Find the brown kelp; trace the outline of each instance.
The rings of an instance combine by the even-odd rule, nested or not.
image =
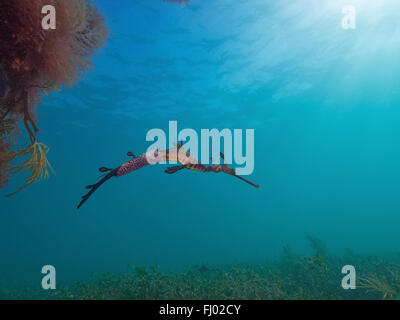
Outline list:
[[[40,101],[42,94],[47,94],[63,86],[70,86],[74,84],[91,69],[93,65],[91,57],[99,47],[104,46],[108,33],[104,18],[91,0],[1,0],[0,5],[0,187],[5,186],[9,175],[31,170],[31,176],[21,190],[31,183],[47,178],[50,165],[46,157],[49,148],[37,140],[39,130],[36,118],[36,108]],[[52,5],[56,10],[56,29],[46,30],[42,28],[42,20],[44,16],[41,9],[47,5]],[[28,142],[26,148],[15,151],[16,143],[14,138],[18,131],[18,125],[22,123],[28,137]],[[20,160],[20,165],[13,162],[28,156],[27,160]]]

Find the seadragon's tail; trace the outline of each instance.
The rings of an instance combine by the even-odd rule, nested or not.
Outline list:
[[[126,162],[118,167],[114,169],[110,169],[103,167],[99,169],[105,175],[95,184],[85,187],[90,190],[87,194],[83,196],[81,201],[78,206],[78,210],[89,198],[100,186],[113,177],[120,177],[126,175],[143,167],[150,164],[149,163],[146,158],[146,154],[142,155],[143,156],[136,157],[132,152],[128,152],[127,155],[132,158],[130,161]]]
[[[109,169],[102,167],[103,168],[99,168],[100,172],[109,172],[104,175],[101,180],[100,180],[95,184],[87,186],[86,188],[91,190],[86,194],[87,195],[82,196],[82,199],[77,208],[79,209],[89,198],[100,186],[113,177],[115,177],[117,174],[119,167],[115,169]]]

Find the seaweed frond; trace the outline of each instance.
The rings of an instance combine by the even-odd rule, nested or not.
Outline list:
[[[359,280],[361,284],[357,286],[360,288],[363,288],[370,292],[376,292],[382,295],[382,299],[394,299],[397,297],[398,293],[396,289],[385,280],[381,279],[376,278],[378,277],[369,276],[371,277],[361,278]]]
[[[8,170],[9,174],[16,174],[28,171],[32,171],[31,175],[30,175],[25,184],[16,191],[7,196],[12,196],[29,186],[31,184],[43,180],[47,179],[49,175],[49,169],[54,173],[55,173],[53,169],[46,156],[49,151],[49,147],[42,143],[35,141],[27,148],[13,152],[14,159],[25,156],[29,155],[29,157],[26,161],[19,165],[10,165]]]

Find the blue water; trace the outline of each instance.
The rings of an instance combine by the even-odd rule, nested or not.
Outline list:
[[[166,270],[182,270],[196,264],[245,263],[279,255],[283,245],[289,244],[298,252],[307,252],[306,233],[315,234],[326,242],[331,251],[339,253],[350,247],[358,252],[379,254],[398,250],[400,217],[399,212],[400,146],[400,25],[398,19],[399,2],[394,0],[382,1],[328,0],[274,1],[192,0],[184,6],[157,0],[117,1],[97,0],[100,10],[106,15],[111,34],[106,46],[96,57],[94,71],[77,85],[45,97],[38,109],[41,140],[51,147],[49,158],[56,172],[50,179],[32,186],[12,198],[0,197],[0,264],[1,284],[40,284],[42,266],[48,264],[56,266],[58,281],[85,279],[92,272],[124,272],[128,265],[148,266],[156,264]],[[186,171],[172,176],[163,173],[165,166],[148,167],[107,183],[78,211],[76,207],[85,191],[85,186],[96,181],[100,166],[116,167],[127,160],[126,152],[140,154],[147,149],[146,134],[152,128],[167,129],[169,120],[177,120],[179,128],[255,129],[255,172],[248,178],[262,185],[258,190],[226,175],[212,175]],[[343,5],[354,4],[357,9],[357,29],[345,31],[341,25]],[[5,196],[24,183],[24,176],[18,176],[0,193]]]

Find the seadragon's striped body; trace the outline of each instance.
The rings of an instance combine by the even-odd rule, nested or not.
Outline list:
[[[115,177],[120,177],[124,175],[126,175],[143,167],[150,164],[147,160],[145,154],[144,154],[139,157],[135,158],[134,158],[118,167],[116,173],[115,172]]]

